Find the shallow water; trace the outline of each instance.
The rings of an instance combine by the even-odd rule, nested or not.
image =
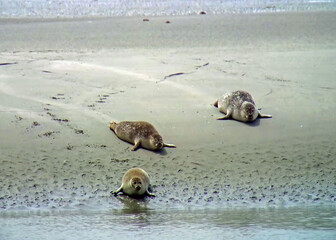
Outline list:
[[[254,1],[246,0],[213,0],[209,1],[199,0],[188,1],[180,0],[169,1],[165,0],[145,0],[140,1],[132,0],[88,0],[74,1],[60,0],[56,1],[38,0],[14,0],[10,1],[4,0],[0,0],[0,17],[72,17],[95,16],[155,16],[186,15],[197,14],[203,11],[210,14],[237,13],[250,13],[271,12],[294,11],[312,11],[331,10],[336,9],[336,0],[294,0],[290,1],[284,0],[277,1],[271,0]]]
[[[247,209],[217,209],[185,210],[173,209],[167,210],[149,209],[142,203],[134,202],[126,204],[123,209],[103,211],[87,210],[64,211],[60,210],[50,211],[36,211],[18,212],[14,211],[4,212],[0,215],[0,238],[8,240],[25,239],[48,239],[52,240],[61,239],[117,239],[129,239],[134,236],[138,239],[182,239],[230,239],[335,239],[336,233],[336,206],[320,206],[302,207]]]

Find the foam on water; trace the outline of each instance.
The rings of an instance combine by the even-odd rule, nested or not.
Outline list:
[[[291,1],[283,0],[264,0],[260,1],[254,0],[199,0],[193,0],[189,1],[179,0],[170,1],[166,0],[144,0],[140,1],[136,0],[64,0],[14,0],[10,1],[4,0],[0,0],[0,17],[73,17],[96,16],[154,16],[177,15],[186,15],[199,14],[202,10],[209,14],[236,13],[249,13],[270,12],[293,11],[336,10],[336,0],[295,0]]]

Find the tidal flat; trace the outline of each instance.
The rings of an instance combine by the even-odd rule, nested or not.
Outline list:
[[[151,17],[147,23],[140,17],[61,19],[0,19],[0,36],[0,164],[0,239],[109,239],[114,236],[127,239],[135,234],[141,239],[148,238],[177,239],[182,236],[187,239],[223,238],[240,239],[331,239],[335,236],[336,166],[335,155],[336,85],[334,80],[336,57],[336,14],[332,12],[290,13],[183,16],[166,17]],[[144,120],[152,123],[166,142],[174,143],[178,148],[154,152],[141,149],[131,152],[131,145],[121,141],[110,131],[108,125],[111,121]],[[271,119],[259,119],[251,125],[231,120],[221,121],[215,119],[222,114],[211,104],[225,92],[243,88],[251,93],[262,112],[273,115]],[[139,201],[123,197],[116,198],[109,193],[120,186],[122,176],[130,167],[141,167],[149,173],[155,197]]]

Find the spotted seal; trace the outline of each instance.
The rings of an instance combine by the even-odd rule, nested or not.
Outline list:
[[[252,122],[258,118],[270,118],[273,116],[269,115],[261,114],[256,107],[254,100],[251,94],[245,91],[239,90],[237,91],[229,92],[225,94],[217,100],[215,102],[213,106],[218,107],[219,111],[225,114],[225,116],[217,118],[219,120],[229,119],[231,118],[239,121],[246,122]]]
[[[149,194],[148,187],[149,189],[150,180],[148,175],[146,171],[140,168],[130,168],[124,175],[122,179],[122,183],[119,189],[110,193],[114,194],[116,197],[120,191],[132,197],[142,197],[146,195],[151,196],[155,196],[154,194],[150,193]]]
[[[161,136],[157,131],[152,124],[144,121],[124,121],[117,123],[112,121],[110,124],[110,128],[117,136],[119,138],[130,143],[134,144],[132,150],[134,151],[141,146],[143,148],[155,151],[161,150],[164,147],[176,147],[175,145],[171,144],[164,143]]]

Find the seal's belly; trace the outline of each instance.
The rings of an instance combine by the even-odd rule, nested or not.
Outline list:
[[[232,116],[233,119],[237,120],[244,121],[241,115],[239,110],[237,109],[233,109]]]
[[[229,108],[229,104],[227,102],[223,101],[222,101],[218,103],[218,107],[219,111],[225,114],[227,114]]]
[[[146,190],[143,186],[142,189],[140,191],[136,191],[133,187],[129,186],[126,187],[123,187],[123,192],[128,195],[133,196],[140,196],[145,194]]]
[[[141,139],[141,146],[144,148],[151,150],[158,150],[152,145],[154,144],[151,144],[149,140],[145,138],[141,138],[140,141]]]
[[[140,196],[145,194],[148,188],[148,183],[147,185],[143,179],[142,180],[143,184],[142,185],[140,191],[135,190],[131,185],[130,183],[125,184],[123,187],[123,192],[128,195],[135,196]]]
[[[133,144],[135,143],[135,132],[129,131],[130,130],[126,131],[124,130],[126,129],[120,128],[122,129],[116,128],[116,131],[115,132],[118,137],[123,140]]]

